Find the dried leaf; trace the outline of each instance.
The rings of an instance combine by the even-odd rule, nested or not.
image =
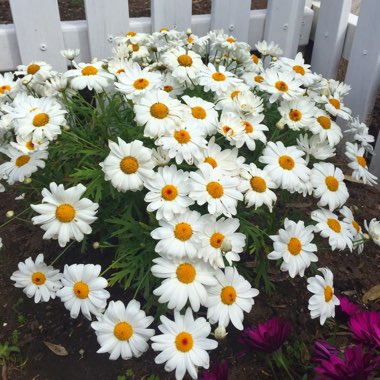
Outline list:
[[[44,341],[43,343],[55,354],[59,356],[67,356],[68,354],[67,350],[61,345],[59,345]]]
[[[364,294],[362,298],[364,304],[367,304],[369,301],[373,301],[380,300],[380,284],[377,285],[373,287]]]

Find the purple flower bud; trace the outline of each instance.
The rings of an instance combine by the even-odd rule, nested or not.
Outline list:
[[[319,362],[323,360],[329,360],[330,357],[335,355],[335,356],[339,354],[339,350],[334,346],[330,345],[328,342],[323,340],[318,339],[314,341],[314,346],[312,350],[312,361],[315,362]]]

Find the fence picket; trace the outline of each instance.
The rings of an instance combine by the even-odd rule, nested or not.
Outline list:
[[[351,9],[352,0],[322,0],[320,8],[314,41],[313,53],[312,55],[311,66],[313,70],[327,78],[336,78],[340,60],[342,54],[349,14]]]
[[[212,0],[211,23],[211,29],[223,29],[227,34],[231,34],[240,41],[248,42],[250,19],[251,0]]]
[[[66,60],[60,55],[59,51],[64,49],[64,45],[60,22],[59,11],[57,1],[49,0],[30,0],[26,1],[20,0],[10,0],[10,4],[22,63],[27,64],[32,61],[39,60],[48,62],[57,70],[64,70],[66,67]]]
[[[305,0],[268,0],[267,15],[265,24],[264,39],[267,41],[273,41],[279,44],[284,53],[284,56],[294,58],[297,52],[300,38],[301,24],[302,26],[305,4]]]
[[[192,0],[151,0],[151,7],[152,31],[158,31],[162,28],[175,29],[180,31],[184,31],[191,27],[192,5]]]
[[[129,14],[128,1],[122,0],[113,0],[111,5],[109,0],[85,0],[85,9],[88,26],[88,32],[91,56],[99,58],[99,59],[108,57],[111,55],[114,39],[116,36],[128,31],[129,27]]]

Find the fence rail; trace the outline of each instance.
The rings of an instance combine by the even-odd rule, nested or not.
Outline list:
[[[350,14],[352,0],[268,0],[268,8],[263,10],[250,10],[251,0],[212,0],[211,14],[201,15],[192,15],[192,0],[151,0],[151,17],[129,18],[128,0],[85,0],[86,20],[74,21],[60,21],[58,4],[56,0],[10,0],[11,8],[14,24],[0,26],[0,71],[14,70],[21,63],[26,64],[33,60],[41,60],[49,62],[56,70],[66,70],[66,61],[58,52],[65,48],[80,48],[81,54],[79,60],[87,62],[93,57],[103,58],[110,56],[115,36],[129,30],[148,33],[158,30],[163,27],[185,30],[190,26],[195,34],[204,35],[211,29],[222,28],[239,40],[248,42],[251,46],[263,39],[276,41],[281,47],[285,55],[291,57],[295,55],[299,47],[309,44],[310,39],[314,40],[311,65],[313,70],[327,77],[335,78],[341,57],[349,60],[345,81],[353,87],[345,102],[353,111],[353,116],[358,116],[365,122],[372,111],[380,83],[380,24],[377,19],[380,12],[380,0],[363,0],[359,17]],[[380,137],[375,148],[378,158],[372,160],[371,171],[380,178]]]

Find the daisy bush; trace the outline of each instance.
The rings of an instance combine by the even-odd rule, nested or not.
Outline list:
[[[210,336],[211,328],[244,330],[244,314],[253,310],[255,297],[274,290],[267,268],[274,263],[291,277],[305,277],[305,292],[311,292],[309,304],[311,318],[318,318],[321,324],[334,315],[339,299],[334,295],[333,274],[329,268],[318,268],[318,259],[324,249],[363,252],[365,243],[372,240],[379,244],[379,222],[371,220],[366,235],[346,204],[349,195],[345,182],[347,176],[366,185],[376,185],[377,178],[368,171],[373,139],[366,125],[352,118],[350,109],[343,103],[350,86],[313,73],[300,52],[294,59],[281,57],[281,49],[274,43],[260,42],[253,55],[249,45],[219,31],[212,31],[203,37],[164,29],[152,35],[132,32],[119,36],[112,58],[87,62],[76,62],[79,50],[68,50],[61,53],[68,59],[68,71],[58,74],[48,63],[36,61],[0,76],[0,172],[1,186],[25,194],[25,214],[44,231],[43,239],[54,239],[63,250],[47,265],[42,254],[27,259],[11,277],[27,296],[45,302],[57,296],[74,319],[81,314],[92,322],[100,346],[99,353],[109,353],[110,359],[140,357],[151,346],[158,354],[155,360],[180,379],[187,373],[197,379],[197,367],[209,368],[209,350],[217,348],[217,342]],[[63,254],[77,242],[81,243],[82,252],[92,245],[110,253],[113,261],[102,266],[86,262],[68,265]],[[336,164],[334,157],[343,135],[338,119],[347,122],[346,164]],[[115,285],[130,290],[124,300],[111,300],[107,287]],[[314,206],[312,212],[303,212],[292,206],[304,198]],[[149,313],[161,316],[161,323],[155,333]],[[58,262],[63,271],[52,268]]]

